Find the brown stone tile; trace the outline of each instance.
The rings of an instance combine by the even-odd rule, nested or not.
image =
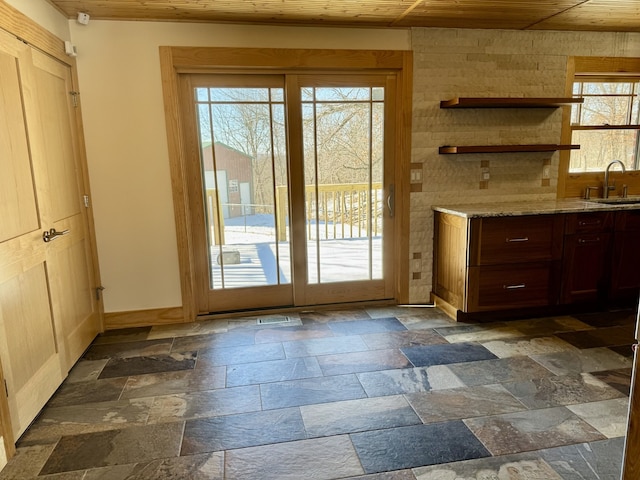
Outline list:
[[[178,457],[184,424],[180,423],[146,426],[63,437],[58,443],[42,469],[41,474],[50,474],[112,465],[129,464],[139,462],[148,462],[158,458]]]
[[[565,445],[602,440],[607,438],[564,406],[553,408],[469,419],[463,421],[489,450],[495,456],[544,449]]]

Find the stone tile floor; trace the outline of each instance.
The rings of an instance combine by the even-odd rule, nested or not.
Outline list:
[[[258,325],[255,317],[219,319],[188,324],[110,331],[98,337],[20,441],[17,455],[0,474],[0,479],[116,480],[213,479],[252,480],[322,479],[419,480],[540,480],[545,479],[618,480],[626,425],[635,311],[624,311],[479,324],[454,323],[436,309],[388,307],[380,308],[302,312],[289,315],[289,323]]]

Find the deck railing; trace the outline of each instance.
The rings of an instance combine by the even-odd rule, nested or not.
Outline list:
[[[357,238],[365,236],[376,236],[381,235],[383,203],[383,185],[379,182],[370,184],[365,183],[307,185],[305,189],[305,208],[307,235],[309,240],[320,239]],[[211,231],[210,240],[217,244],[224,244],[224,220],[220,214],[222,207],[217,205],[215,189],[208,189],[206,193],[207,209]],[[279,185],[276,189],[276,225],[278,241],[286,241],[288,232],[288,187]],[[212,227],[219,222],[219,228]]]

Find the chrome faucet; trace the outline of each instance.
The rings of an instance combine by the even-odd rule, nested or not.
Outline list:
[[[613,185],[609,187],[609,171],[611,167],[615,164],[619,164],[622,169],[622,173],[625,173],[626,171],[624,164],[619,160],[614,160],[608,164],[605,170],[604,180],[603,187],[603,198],[609,198],[609,191],[615,190],[615,180]]]

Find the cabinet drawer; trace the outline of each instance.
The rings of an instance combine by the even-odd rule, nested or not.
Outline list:
[[[494,266],[469,267],[469,282],[468,311],[499,310],[538,306],[545,306],[555,303],[555,288],[553,283],[555,262],[541,262],[535,263]]]
[[[612,229],[613,223],[613,212],[584,212],[586,213],[568,214],[565,217],[565,234],[608,231]]]
[[[551,260],[561,257],[561,236],[562,216],[556,215],[534,215],[532,216],[502,217],[474,219],[471,224],[471,244],[470,265],[492,265],[533,261]]]

